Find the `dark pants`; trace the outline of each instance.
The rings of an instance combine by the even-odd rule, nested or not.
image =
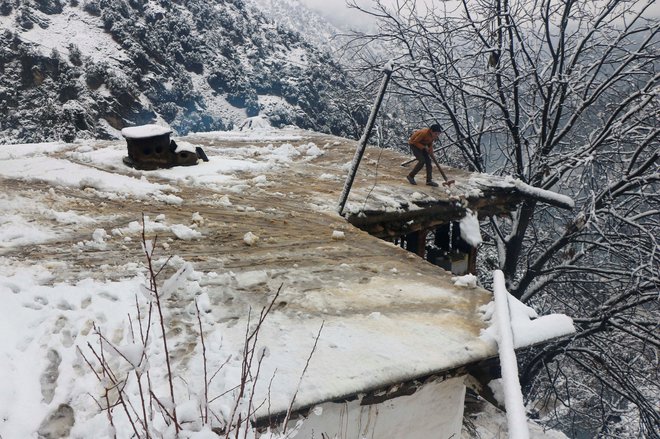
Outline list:
[[[411,150],[417,160],[417,163],[408,176],[414,177],[425,165],[426,169],[426,181],[428,182],[432,180],[432,161],[430,155],[426,149],[420,149],[414,146],[410,145]]]

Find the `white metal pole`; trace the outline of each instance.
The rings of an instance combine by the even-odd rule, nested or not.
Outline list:
[[[509,439],[529,439],[529,430],[518,374],[517,360],[514,348],[514,343],[509,306],[509,294],[506,287],[503,271],[497,270],[493,274],[493,287],[495,306],[495,313],[498,331],[498,345],[504,393]]]
[[[389,61],[383,69],[384,75],[379,91],[366,126],[357,148],[352,162],[350,171],[345,183],[340,199],[338,207],[338,213],[342,215],[344,208],[360,162],[366,148],[366,145],[373,127],[389,81],[393,70],[393,62]]]

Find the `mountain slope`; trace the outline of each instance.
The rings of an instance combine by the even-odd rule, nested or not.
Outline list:
[[[342,29],[332,24],[327,20],[316,12],[311,10],[298,0],[248,0],[264,13],[270,17],[276,24],[290,29],[294,29],[302,35],[306,40],[319,47],[324,47],[334,51],[340,48],[341,43],[337,38],[342,32],[346,32],[349,29]]]
[[[191,131],[226,129],[239,124],[247,117],[261,114],[277,126],[292,124],[305,128],[353,137],[366,112],[352,101],[346,90],[351,81],[331,57],[303,40],[300,35],[275,24],[257,10],[240,0],[213,1],[191,0],[170,1],[146,0],[36,0],[0,0],[0,140],[4,142],[33,141],[95,137],[114,137],[123,126],[159,121],[167,122],[181,135]]]

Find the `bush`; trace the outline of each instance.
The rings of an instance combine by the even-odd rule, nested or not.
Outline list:
[[[107,65],[104,63],[100,63],[96,64],[94,63],[87,66],[86,75],[86,83],[90,89],[95,90],[99,88],[106,80],[107,76]]]
[[[97,0],[87,0],[83,7],[83,10],[91,15],[96,16],[98,16],[97,17],[101,15],[101,9]]]
[[[78,46],[72,43],[70,43],[68,47],[69,57],[69,59],[73,65],[78,66],[82,66],[83,62],[82,59],[82,55],[80,50]]]
[[[27,10],[27,9],[24,8],[17,14],[16,19],[17,23],[21,28],[25,30],[29,30],[33,28],[34,27],[34,23],[30,14]]]
[[[60,14],[63,9],[63,5],[60,0],[35,0],[36,8],[40,11],[46,14],[52,15],[53,14]]]
[[[161,116],[167,122],[171,124],[177,116],[179,112],[179,107],[175,104],[171,102],[167,102],[158,107],[158,111]]]
[[[13,5],[12,5],[10,0],[0,0],[0,15],[7,16],[8,16],[12,13],[13,9]]]

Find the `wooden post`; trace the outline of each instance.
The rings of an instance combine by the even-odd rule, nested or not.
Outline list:
[[[347,177],[340,199],[338,207],[338,212],[341,216],[342,214],[360,162],[366,148],[366,145],[368,140],[385,93],[389,81],[393,71],[393,62],[389,61],[383,69],[384,76],[376,99],[366,126],[355,153],[349,174]]]
[[[427,242],[428,229],[421,229],[419,232],[418,238],[417,249],[417,255],[424,259],[425,259],[426,251],[426,240]]]
[[[476,265],[477,259],[477,247],[472,247],[470,250],[468,258],[468,273],[476,275],[477,273],[477,269]]]

